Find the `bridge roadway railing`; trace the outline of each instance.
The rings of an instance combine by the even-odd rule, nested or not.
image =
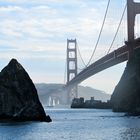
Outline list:
[[[127,60],[128,60],[129,54],[129,47],[126,45],[123,46],[106,55],[100,59],[93,63],[87,67],[82,71],[75,77],[70,81],[68,82],[66,86],[71,86],[77,84],[78,84],[88,78],[93,75],[110,67],[123,62]],[[135,42],[129,43],[125,43],[127,44],[133,45],[131,44],[133,44],[134,49],[140,48],[140,38],[137,39],[133,41]]]

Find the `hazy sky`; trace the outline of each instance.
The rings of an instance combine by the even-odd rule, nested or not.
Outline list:
[[[45,82],[46,83],[64,83],[64,76],[66,57],[66,43],[67,39],[77,39],[78,45],[81,51],[81,53],[86,63],[87,63],[94,48],[101,26],[107,3],[108,0],[4,0],[0,0],[0,70],[8,63],[11,58],[15,58],[22,64],[29,74],[34,82],[39,83]],[[94,60],[95,60],[106,54],[107,50],[109,47],[121,17],[122,12],[124,8],[126,0],[111,0],[109,11],[105,25],[103,31],[102,37],[100,41],[99,46],[95,55]],[[103,90],[111,94],[121,75],[125,67],[125,63],[119,65],[102,72],[90,78],[82,83],[83,85],[90,86]],[[115,42],[112,50],[118,47],[123,45],[123,41],[127,39],[126,34],[126,15],[123,21],[116,41]],[[81,60],[79,62],[79,67],[82,68]],[[139,21],[137,19],[137,24]],[[138,28],[135,29],[138,31]]]

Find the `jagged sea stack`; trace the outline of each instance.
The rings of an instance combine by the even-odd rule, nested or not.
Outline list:
[[[130,62],[129,60],[127,63],[127,65],[123,74],[121,78],[112,95],[111,100],[113,106],[113,110],[119,112],[127,112],[133,115],[140,115],[140,50],[139,52],[138,50],[134,52],[134,55]]]
[[[6,119],[22,121],[43,121],[50,122],[51,120],[49,116],[46,116],[45,112],[39,100],[37,93],[37,91],[32,81],[27,73],[23,67],[18,63],[16,59],[12,59],[9,63],[0,73],[0,119]]]

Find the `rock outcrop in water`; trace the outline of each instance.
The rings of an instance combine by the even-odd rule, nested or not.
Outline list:
[[[16,59],[12,59],[9,63],[0,73],[0,119],[8,119],[18,121],[43,121],[50,122],[51,120],[49,116],[46,116],[45,112],[39,100],[37,93],[37,91],[32,81],[27,73],[22,66],[18,63]]]
[[[129,62],[128,62],[125,70],[118,84],[115,89],[111,98],[112,106],[113,106],[113,110],[119,112],[127,112],[133,115],[140,115],[140,51],[135,51],[134,54],[133,59]]]

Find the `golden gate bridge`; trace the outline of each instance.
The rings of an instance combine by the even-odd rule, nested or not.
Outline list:
[[[129,61],[131,61],[131,59],[133,56],[134,49],[135,50],[140,48],[140,38],[135,38],[135,32],[134,28],[135,24],[135,19],[136,15],[140,13],[140,4],[139,2],[135,2],[132,0],[127,0],[126,4],[124,7],[124,9],[117,28],[113,39],[109,48],[106,55],[92,63],[91,62],[94,56],[100,40],[104,26],[106,19],[110,3],[110,0],[108,0],[108,1],[103,21],[99,34],[97,41],[91,56],[87,64],[84,61],[84,60],[81,55],[80,52],[79,48],[77,44],[78,44],[76,39],[67,39],[67,80],[65,88],[67,89],[67,99],[69,103],[71,102],[72,98],[77,97],[78,97],[77,86],[80,83],[91,76],[110,67],[128,60]],[[126,8],[127,10],[127,41],[124,42],[125,44],[117,49],[111,52],[110,52],[115,40],[121,25],[123,18],[125,14]],[[82,71],[78,73],[77,53],[79,53],[80,58],[84,65],[85,66]]]

